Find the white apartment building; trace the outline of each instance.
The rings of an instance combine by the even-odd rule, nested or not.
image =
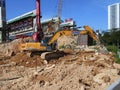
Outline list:
[[[110,33],[112,29],[119,29],[120,27],[120,3],[114,3],[116,4],[109,5],[108,8],[108,30]]]

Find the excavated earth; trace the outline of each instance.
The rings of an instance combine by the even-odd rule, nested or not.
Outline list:
[[[46,60],[41,59],[40,55],[34,55],[30,57],[24,52],[19,52],[17,49],[19,48],[13,48],[19,44],[14,42],[13,44],[13,42],[4,44],[5,45],[1,44],[1,49],[0,47],[1,52],[0,55],[0,90],[105,90],[114,82],[120,78],[120,65],[116,63],[115,62],[114,55],[111,53],[106,54],[104,53],[92,51],[81,51],[77,52],[70,49],[65,49],[64,52],[69,53],[58,59],[53,59],[48,61]],[[7,52],[2,53],[2,49],[6,49]],[[17,42],[20,40],[16,41]],[[14,50],[14,55],[13,53]]]

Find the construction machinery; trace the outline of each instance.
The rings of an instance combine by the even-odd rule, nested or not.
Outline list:
[[[56,40],[60,37],[64,35],[69,36],[73,34],[74,32],[74,30],[66,29],[62,29],[64,30],[57,31],[57,32],[52,35],[54,36],[49,37],[45,37],[40,41],[42,42],[33,42],[21,43],[20,46],[20,50],[25,51],[29,50],[30,51],[51,51],[56,49]],[[99,42],[99,40],[97,36],[92,29],[88,26],[84,26],[84,30],[79,31],[79,34],[82,35],[88,35],[94,39],[92,40],[96,40],[94,41]]]
[[[36,0],[36,19],[37,27],[37,31],[33,36],[34,42],[27,42],[23,43],[23,41],[20,45],[20,50],[23,51],[32,51],[30,52],[37,51],[52,51],[57,49],[56,46],[57,43],[56,42],[58,38],[64,35],[69,36],[73,34],[74,32],[75,31],[67,28],[64,28],[56,32],[52,33],[52,36],[48,36],[43,35],[43,32],[41,28],[40,17],[41,17],[40,12],[40,0]],[[92,37],[94,41],[95,40],[97,42],[99,41],[97,36],[92,29],[88,26],[84,26],[84,30],[80,31],[79,34],[82,35],[86,35],[86,34]],[[58,55],[57,58],[65,53],[62,52],[61,54],[61,51],[59,56],[59,52],[56,54]],[[54,54],[57,52],[53,52],[49,54],[50,58],[52,53],[53,54]],[[51,26],[48,26],[48,32],[50,27]],[[42,37],[44,36],[44,38]],[[55,55],[52,55],[53,56]]]
[[[37,32],[33,34],[34,39],[33,37],[34,41],[39,41],[40,42],[42,40],[43,36],[43,31],[41,27],[41,22],[40,18],[43,16],[41,16],[40,5],[40,0],[36,0],[36,20],[37,28]]]

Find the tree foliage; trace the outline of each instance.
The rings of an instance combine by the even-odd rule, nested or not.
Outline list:
[[[107,45],[114,45],[112,44],[117,45],[119,43],[120,45],[120,30],[116,31],[113,30],[113,32],[107,32],[103,34],[105,35],[100,37],[101,41],[102,42]]]

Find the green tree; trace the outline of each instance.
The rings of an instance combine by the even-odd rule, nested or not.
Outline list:
[[[104,41],[102,42],[108,45],[114,45],[112,44],[117,45],[119,42],[120,44],[120,30],[115,31],[117,30],[113,30],[113,32],[107,32],[103,35],[105,36],[101,36],[101,41]]]

